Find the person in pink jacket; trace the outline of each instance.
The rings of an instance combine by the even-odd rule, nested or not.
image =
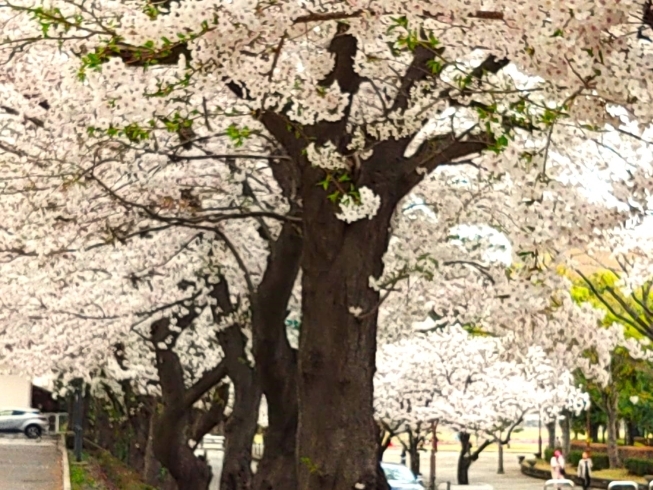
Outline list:
[[[556,450],[550,462],[551,468],[551,475],[552,479],[557,480],[562,479],[566,477],[565,468],[565,461],[560,450]]]

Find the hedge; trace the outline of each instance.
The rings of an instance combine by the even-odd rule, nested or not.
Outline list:
[[[592,462],[593,470],[598,471],[606,469],[609,469],[610,465],[609,464],[609,459],[607,454],[597,453],[599,454],[592,454],[590,458],[591,458]]]
[[[572,466],[577,467],[579,462],[582,458],[583,451],[577,450],[571,450],[567,457],[567,460]]]
[[[646,447],[634,446],[618,446],[618,453],[621,460],[632,459],[649,459],[653,460],[653,447],[645,446]],[[592,443],[589,450],[593,453],[598,453],[607,454],[607,444]],[[586,443],[583,441],[571,441],[571,450],[586,450]]]
[[[644,477],[642,476],[653,474],[653,461],[647,459],[629,458],[625,460],[625,466],[630,474]]]

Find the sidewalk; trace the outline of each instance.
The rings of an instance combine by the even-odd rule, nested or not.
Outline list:
[[[44,438],[42,442],[36,442],[25,439],[10,439],[0,438],[0,490],[58,490],[62,489],[61,455],[55,441]]]

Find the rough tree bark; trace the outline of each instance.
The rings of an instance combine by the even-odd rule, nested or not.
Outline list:
[[[207,392],[219,383],[227,374],[227,367],[224,361],[206,373],[190,388],[185,387],[182,365],[176,353],[170,348],[160,349],[166,339],[175,339],[178,334],[170,329],[170,320],[166,318],[153,322],[151,328],[151,340],[155,349],[157,370],[159,374],[162,396],[162,411],[156,415],[155,425],[156,429],[153,435],[153,447],[156,458],[166,468],[177,483],[178,490],[207,490],[212,478],[212,471],[206,461],[195,457],[193,450],[189,445],[191,421],[190,417],[192,406]],[[198,314],[194,311],[183,317],[178,318],[178,326],[182,331],[190,325]],[[174,341],[170,347],[174,346]]]
[[[375,217],[348,224],[336,219],[337,207],[331,203],[318,184],[325,179],[325,170],[311,166],[304,152],[312,141],[319,147],[331,141],[342,154],[348,154],[347,146],[350,140],[347,128],[349,108],[338,122],[321,122],[296,132],[283,114],[261,112],[260,120],[283,148],[299,170],[301,196],[303,207],[302,223],[303,249],[301,261],[302,279],[302,328],[299,347],[297,387],[299,407],[296,452],[299,490],[316,490],[349,489],[362,486],[369,490],[386,490],[388,486],[378,464],[377,427],[374,420],[373,399],[373,379],[375,368],[377,313],[380,301],[380,292],[369,287],[369,277],[380,277],[383,269],[382,259],[388,245],[390,220],[397,204],[423,177],[416,170],[421,167],[428,171],[457,158],[477,153],[487,147],[487,143],[479,140],[464,142],[449,134],[425,145],[411,158],[403,156],[413,137],[399,140],[376,141],[372,156],[359,167],[352,164],[350,179],[356,187],[367,187],[380,197],[381,203]],[[348,27],[341,23],[329,49],[335,56],[335,67],[321,84],[328,87],[336,81],[342,91],[353,96],[363,81],[352,66],[357,47],[356,39],[346,33]],[[393,109],[406,108],[411,87],[428,74],[427,63],[435,54],[424,48],[417,48],[413,61],[402,81]]]
[[[471,438],[470,434],[462,432],[458,434],[461,445],[457,468],[457,481],[459,485],[469,485],[469,469],[474,460],[474,453],[471,452],[472,445],[470,440]],[[478,454],[476,454],[476,459],[478,458]]]
[[[277,239],[270,246],[270,253],[266,270],[252,301],[253,349],[258,377],[267,402],[268,412],[268,425],[264,438],[264,452],[255,474],[253,488],[257,490],[297,490],[296,455],[296,441],[298,412],[296,375],[297,371],[297,355],[288,342],[285,322],[288,304],[299,269],[302,245],[300,230],[294,224],[286,223]],[[291,182],[284,182],[281,187],[290,201],[295,199],[295,190]]]
[[[253,476],[251,468],[253,439],[256,433],[261,397],[260,387],[255,368],[247,361],[246,348],[246,340],[239,324],[235,324],[218,333],[217,337],[224,354],[224,361],[227,373],[233,384],[235,397],[232,411],[225,425],[225,449],[220,486],[221,490],[251,490]],[[216,307],[212,310],[214,319],[218,324],[222,317],[234,313],[237,309],[232,303],[228,283],[222,276],[219,283],[213,286],[211,295],[216,301]]]
[[[616,468],[620,467],[620,459],[618,450],[617,439],[618,407],[618,396],[608,395],[605,400],[606,413],[608,421],[607,422],[607,451],[609,460],[610,468]]]
[[[513,432],[518,425],[522,422],[523,418],[520,418],[511,425],[505,430],[505,436],[502,440],[500,433],[498,437],[494,436],[484,440],[473,452],[472,449],[471,437],[469,433],[459,432],[459,438],[461,445],[461,450],[459,456],[457,471],[457,479],[459,485],[469,485],[469,469],[474,461],[478,460],[479,456],[487,447],[496,442],[501,450],[503,446],[509,443]]]
[[[256,433],[261,397],[260,388],[254,367],[248,364],[245,357],[245,347],[246,341],[240,328],[232,327],[219,334],[219,341],[226,354],[225,360],[227,367],[228,376],[232,380],[235,394],[233,410],[228,417],[225,426],[225,451],[220,486],[221,490],[250,490],[252,483],[252,446],[254,437]]]
[[[548,433],[548,446],[546,446],[550,449],[555,449],[556,447],[556,422],[555,420],[546,424],[546,428]]]
[[[424,442],[424,436],[421,432],[421,424],[418,424],[415,431],[408,429],[407,433],[408,437],[408,445],[402,444],[408,451],[410,462],[410,468],[414,475],[420,475],[420,456],[419,451]]]

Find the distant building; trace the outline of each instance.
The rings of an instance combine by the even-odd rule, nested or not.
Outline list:
[[[31,407],[32,399],[32,385],[31,380],[23,376],[8,374],[4,374],[0,367],[0,407]]]
[[[36,385],[31,386],[32,394],[31,399],[32,407],[40,409],[44,413],[56,413],[65,412],[67,407],[65,401],[60,399],[55,399],[50,391]]]

